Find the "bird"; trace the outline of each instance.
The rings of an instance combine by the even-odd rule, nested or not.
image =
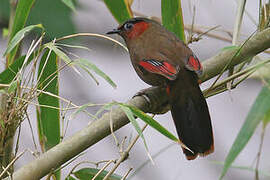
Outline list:
[[[202,75],[203,68],[199,60],[189,47],[173,33],[169,31],[159,23],[151,19],[143,17],[136,17],[128,20],[116,28],[106,33],[109,34],[118,34],[123,38],[129,51],[131,62],[136,72],[141,79],[149,85],[166,88],[166,93],[171,109],[171,113],[179,139],[189,148],[182,148],[183,152],[188,160],[196,159],[197,156],[205,156],[213,152],[214,152],[214,141],[210,115],[209,112],[207,103],[199,86],[199,76]]]

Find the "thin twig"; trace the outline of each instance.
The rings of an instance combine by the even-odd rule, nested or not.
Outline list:
[[[104,35],[93,33],[76,33],[78,34],[74,34],[66,36],[56,39],[56,42],[67,39],[81,36],[86,36],[95,37],[99,37],[110,40],[111,41],[121,46],[122,47],[128,52],[128,51],[127,47],[118,41],[114,39]]]
[[[15,162],[17,160],[27,151],[25,150],[22,152],[11,161],[6,168],[3,168],[5,169],[1,172],[0,176],[0,180],[1,178],[8,170]]]
[[[229,60],[223,68],[222,70],[217,77],[208,90],[209,91],[212,89],[221,77],[222,75],[230,65],[234,59],[238,56],[245,44],[251,39],[252,35],[237,49],[237,50]],[[230,66],[233,67],[235,66]],[[255,32],[254,33],[255,35]]]
[[[113,130],[113,124],[112,115],[110,112],[110,127],[111,133],[113,137],[117,147],[119,146],[119,142],[116,136],[115,135],[114,131]],[[112,106],[110,111],[111,113],[112,110]]]
[[[105,164],[104,167],[101,168],[98,172],[92,179],[93,180],[95,180],[107,167],[113,162],[115,161],[113,160],[111,160]]]
[[[144,162],[136,169],[135,170],[131,175],[130,174],[129,180],[131,179],[141,170],[148,164],[152,161],[149,159],[148,160]],[[160,149],[158,152],[153,155],[153,159],[154,159],[161,154],[173,146],[177,144],[175,143],[171,143],[166,146]]]
[[[245,74],[246,75],[242,78],[236,83],[235,83],[229,87],[228,88],[228,83],[223,85],[227,85],[221,89],[215,88],[218,89],[213,92],[209,93],[205,94],[205,93],[206,92],[202,92],[206,95],[203,96],[206,98],[219,94],[228,90],[231,90],[235,88],[242,82],[252,75],[256,70],[253,70],[249,72]]]
[[[259,149],[257,154],[257,158],[255,170],[255,180],[259,180],[259,166],[260,160],[262,149],[264,139],[265,131],[265,127],[263,123],[263,126],[261,134]]]
[[[68,174],[67,177],[70,176],[77,167],[82,164],[86,164],[87,163],[96,165],[96,163],[91,161],[82,161],[80,162],[73,167]],[[76,157],[66,164],[60,168],[58,168],[58,169],[53,172],[55,172],[61,169],[62,169],[68,165],[72,162],[74,161],[79,157],[83,155],[84,154],[80,154],[80,155]]]
[[[30,121],[30,118],[26,110],[25,111],[26,118],[30,128],[32,140],[36,151],[39,151],[37,149],[37,145],[35,141],[33,129],[32,125]]]
[[[246,1],[247,0],[238,0],[238,4],[237,2],[238,7],[235,23],[234,27],[232,43],[233,46],[236,46],[238,43],[239,38],[240,34],[241,28],[243,17]],[[232,67],[229,69],[228,76],[231,76],[234,72],[234,67]],[[229,83],[232,83],[228,86],[232,86],[233,82],[233,80]]]
[[[125,180],[129,174],[133,169],[134,168],[130,168],[126,173],[121,179],[121,180]]]
[[[218,82],[213,86],[205,90],[204,91],[204,95],[207,96],[209,92],[210,93],[213,89],[214,90],[219,87],[226,84],[227,83],[235,79],[248,73],[252,71],[252,73],[259,68],[270,62],[270,58],[269,60],[264,61],[260,63],[258,63],[248,68],[247,68],[244,70],[234,74],[227,78],[223,80]]]
[[[119,159],[118,160],[115,165],[112,169],[112,170],[107,173],[107,174],[103,179],[103,180],[107,180],[114,172],[124,160],[126,160],[130,151],[137,141],[139,139],[140,135],[138,134],[128,147],[126,151],[125,151],[121,154],[121,158]],[[148,124],[145,124],[143,128],[142,127],[142,132],[144,131]]]
[[[63,130],[62,128],[63,135],[62,135],[64,138],[67,132],[68,127],[70,120],[70,118],[67,118],[66,127],[64,126],[65,124],[64,118],[63,120],[63,124],[62,122],[63,126],[62,124]],[[71,103],[71,100],[69,104],[68,102],[68,105],[65,107],[70,107]],[[65,110],[65,113],[67,113],[67,110]]]
[[[243,19],[243,16],[245,8],[246,0],[238,0],[238,4],[237,4],[238,6],[236,18],[234,27],[233,36],[232,44],[234,45],[238,45],[237,44],[240,34],[241,27]]]

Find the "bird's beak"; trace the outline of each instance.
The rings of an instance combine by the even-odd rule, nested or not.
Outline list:
[[[120,32],[120,30],[118,29],[113,29],[113,30],[106,33],[107,34],[119,34]]]

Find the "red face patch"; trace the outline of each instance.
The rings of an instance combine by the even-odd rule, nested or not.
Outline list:
[[[150,25],[146,22],[142,21],[142,22],[135,23],[133,28],[128,32],[127,33],[127,37],[130,39],[132,39],[141,35],[149,26]]]

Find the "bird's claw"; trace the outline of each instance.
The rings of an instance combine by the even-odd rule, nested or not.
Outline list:
[[[168,100],[168,98],[166,94],[166,88],[160,87],[152,87],[145,89],[141,90],[134,95],[133,98],[137,96],[141,96],[145,98],[149,105],[149,113],[158,114],[163,114],[170,110],[170,106]]]

